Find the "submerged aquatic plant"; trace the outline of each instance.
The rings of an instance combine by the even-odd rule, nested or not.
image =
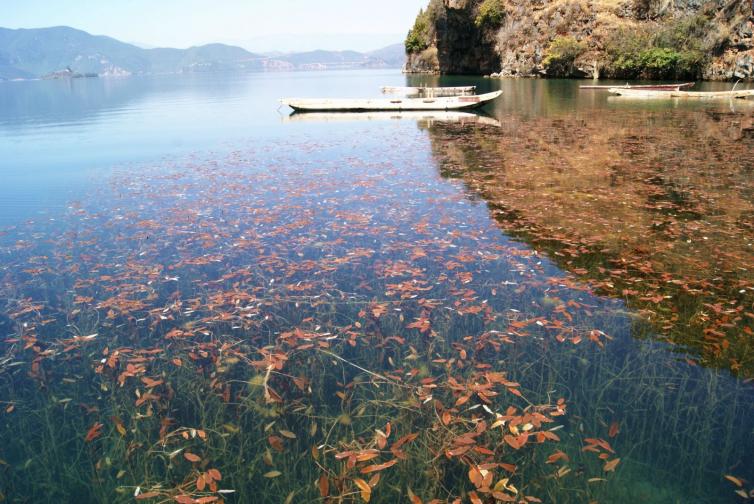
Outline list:
[[[2,281],[3,302],[14,329],[3,341],[0,377],[3,405],[2,492],[13,499],[70,501],[239,502],[581,502],[610,494],[610,483],[621,486],[621,472],[645,459],[625,434],[636,430],[647,440],[677,430],[694,451],[675,414],[658,419],[623,417],[626,399],[671,410],[663,391],[693,381],[664,348],[648,347],[640,358],[617,351],[630,344],[630,330],[649,330],[621,312],[622,303],[594,296],[575,276],[564,274],[540,254],[501,235],[482,207],[472,207],[453,185],[384,156],[369,156],[369,144],[366,158],[343,148],[334,162],[325,154],[316,165],[300,158],[265,160],[261,153],[235,153],[221,163],[212,160],[117,177],[103,198],[71,206],[63,223],[31,225],[3,238],[3,253],[11,259]],[[708,418],[719,407],[709,393],[695,404]],[[741,459],[730,437],[724,461]],[[364,159],[384,159],[374,170],[363,170]],[[672,410],[691,418],[694,412],[676,404]],[[717,384],[697,376],[699,382],[717,390]]]

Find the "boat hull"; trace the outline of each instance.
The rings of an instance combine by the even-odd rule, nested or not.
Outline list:
[[[678,91],[681,89],[693,87],[695,83],[689,82],[690,83],[670,84],[638,85],[632,85],[626,84],[625,86],[597,85],[584,85],[580,86],[580,89],[608,90],[611,89],[631,89],[653,91]]]
[[[421,111],[434,110],[438,111],[459,110],[467,110],[480,107],[492,101],[501,95],[502,91],[495,92],[472,96],[425,98],[386,99],[284,99],[280,102],[287,105],[296,111],[303,112],[356,112],[379,111]]]
[[[680,91],[663,91],[621,88],[610,88],[610,93],[629,98],[658,99],[698,99],[702,100],[719,99],[741,99],[754,96],[754,90],[725,91],[719,92],[702,92]]]
[[[401,94],[406,96],[415,97],[419,96],[427,98],[434,97],[441,97],[460,96],[473,95],[477,86],[443,87],[397,87],[385,86],[381,88],[382,94]]]

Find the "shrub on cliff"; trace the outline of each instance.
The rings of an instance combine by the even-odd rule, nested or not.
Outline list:
[[[477,15],[475,19],[475,25],[479,28],[499,28],[505,17],[505,10],[502,0],[484,0],[479,6]]]
[[[643,69],[643,73],[654,78],[672,78],[676,74],[681,55],[678,51],[668,48],[658,48],[656,47],[642,51],[639,55],[638,60],[640,68]]]
[[[426,10],[421,9],[418,14],[413,27],[409,31],[404,44],[407,54],[415,54],[420,53],[430,47],[433,42],[435,31],[435,23],[440,17],[444,9],[443,0],[430,0]]]
[[[557,36],[550,44],[545,52],[545,56],[543,60],[543,65],[547,71],[547,74],[553,76],[570,76],[573,72],[575,60],[586,50],[586,46],[571,36]]]
[[[429,30],[431,21],[429,17],[429,11],[425,11],[422,9],[419,13],[412,28],[408,32],[405,42],[405,49],[407,54],[419,53],[428,48],[431,42]]]
[[[611,33],[605,44],[608,62],[608,72],[610,76],[622,78],[637,78],[641,70],[640,53],[650,47],[652,36],[648,29],[642,28],[633,28],[621,27]]]
[[[627,78],[640,78],[662,79],[675,78],[695,78],[699,76],[707,62],[710,54],[725,42],[721,40],[722,34],[712,26],[712,22],[702,15],[696,15],[672,21],[654,34],[647,29],[618,29],[606,42],[606,51],[608,55],[608,72],[612,77]]]

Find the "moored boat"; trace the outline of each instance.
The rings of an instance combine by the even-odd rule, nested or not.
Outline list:
[[[627,83],[623,86],[609,85],[581,85],[579,89],[607,90],[614,89],[630,89],[666,91],[676,91],[693,87],[696,83],[692,82],[686,82],[688,83],[666,84],[633,85]]]
[[[476,86],[437,87],[407,87],[385,86],[381,88],[382,93],[387,94],[422,95],[421,96],[433,97],[446,96],[454,96],[472,94],[476,91]]]
[[[746,90],[717,91],[707,92],[677,91],[652,90],[644,89],[610,88],[608,92],[621,96],[631,98],[655,99],[741,99],[754,96],[754,89]]]
[[[385,99],[335,99],[287,98],[279,101],[297,111],[326,112],[352,112],[375,111],[452,110],[461,110],[478,108],[496,99],[501,95],[503,91],[496,91],[486,94],[467,96]]]

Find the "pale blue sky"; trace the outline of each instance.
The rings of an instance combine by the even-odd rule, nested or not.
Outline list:
[[[427,4],[427,0],[178,0],[0,0],[0,26],[8,28],[25,28],[67,25],[96,34],[108,35],[120,40],[152,46],[184,47],[212,42],[223,42],[241,45],[250,50],[263,51],[277,50],[340,49],[370,50],[403,40],[419,9]]]

